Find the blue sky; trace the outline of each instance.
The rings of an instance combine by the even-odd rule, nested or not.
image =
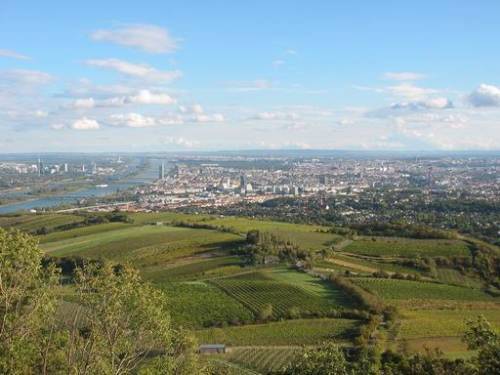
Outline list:
[[[225,1],[91,1],[79,2],[3,0],[0,5],[0,152],[49,151],[146,151],[303,148],[339,149],[452,150],[500,149],[500,59],[498,17],[500,5],[499,1],[424,1],[412,2],[380,1],[257,1],[247,2]]]

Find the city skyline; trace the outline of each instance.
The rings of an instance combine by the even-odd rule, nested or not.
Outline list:
[[[497,63],[500,52],[494,48],[498,35],[496,16],[500,11],[500,3],[482,0],[479,5],[463,1],[422,2],[400,5],[386,1],[374,3],[366,1],[344,4],[319,1],[306,4],[299,2],[254,2],[250,5],[228,2],[168,4],[154,0],[141,4],[88,1],[84,5],[22,0],[3,4],[0,8],[0,152],[153,152],[275,149],[406,150],[500,150],[500,68]]]

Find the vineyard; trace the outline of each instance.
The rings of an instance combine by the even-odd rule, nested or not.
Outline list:
[[[500,306],[493,290],[484,291],[484,280],[471,269],[446,268],[436,262],[428,269],[403,261],[449,256],[470,257],[468,242],[457,240],[433,240],[380,237],[359,237],[354,240],[330,233],[328,227],[267,221],[245,218],[160,212],[156,213],[129,213],[129,221],[76,226],[85,216],[52,214],[38,215],[0,216],[0,226],[40,233],[37,237],[42,250],[52,257],[79,256],[90,259],[107,259],[113,262],[134,265],[144,280],[165,291],[173,324],[192,330],[200,344],[224,343],[230,350],[225,354],[209,356],[207,360],[220,366],[221,373],[252,374],[276,371],[287,364],[301,345],[312,346],[332,339],[350,346],[368,322],[367,306],[349,290],[328,280],[332,274],[345,280],[347,285],[356,284],[365,297],[379,296],[385,305],[397,306],[396,325],[379,329],[384,347],[394,348],[405,342],[411,350],[421,351],[426,346],[440,346],[448,353],[463,355],[464,345],[459,341],[467,319],[483,314],[500,333]],[[295,258],[287,262],[264,264],[251,264],[245,252],[253,246],[246,242],[246,232],[254,229],[273,234],[281,240],[290,241],[307,251],[310,267],[299,268]],[[58,312],[63,320],[65,312],[79,304],[71,285],[64,285],[59,292],[65,300],[64,309]],[[48,234],[41,234],[41,227],[53,228]]]
[[[236,299],[246,306],[257,315],[268,305],[272,305],[272,315],[274,319],[289,317],[293,314],[300,316],[327,316],[340,307],[349,305],[349,298],[339,290],[323,282],[308,275],[293,271],[279,269],[274,272],[260,272],[247,274],[231,278],[224,278],[212,280],[211,282],[232,297]]]
[[[170,306],[173,320],[178,324],[192,328],[200,328],[212,325],[220,325],[248,323],[253,321],[254,317],[251,311],[237,301],[230,297],[213,286],[202,282],[184,283],[177,282],[161,284],[160,287],[166,291]]]
[[[372,256],[385,256],[414,257],[419,256],[423,257],[428,256],[469,256],[470,252],[466,242],[458,240],[414,239],[382,237],[374,237],[355,240],[345,248],[347,252]]]
[[[269,347],[271,348],[255,347],[247,348],[234,348],[226,355],[220,357],[227,361],[229,361],[262,373],[269,371],[279,371],[288,365],[296,353],[299,353],[299,348],[293,347]]]
[[[359,322],[355,320],[322,318],[320,319],[309,319],[289,320],[264,324],[256,324],[241,326],[222,328],[212,328],[196,331],[195,333],[200,343],[224,343],[231,346],[248,346],[305,345],[313,345],[326,340],[334,339],[338,340],[351,338]]]
[[[367,290],[386,300],[424,300],[428,299],[433,300],[470,301],[493,301],[494,298],[479,290],[463,287],[430,282],[423,282],[403,280],[361,277],[357,278],[352,278],[353,282]]]

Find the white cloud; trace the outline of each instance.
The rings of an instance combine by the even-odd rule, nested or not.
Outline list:
[[[148,90],[140,90],[138,94],[130,97],[128,99],[129,102],[139,104],[160,104],[167,105],[172,104],[177,101],[169,95],[164,93],[154,93]]]
[[[484,84],[480,84],[472,93],[468,95],[467,99],[470,104],[476,107],[493,107],[500,106],[500,87],[492,85]]]
[[[196,114],[192,116],[189,120],[193,122],[202,123],[221,123],[225,121],[225,118],[223,114],[217,113],[213,113],[215,114]]]
[[[171,36],[167,29],[155,25],[141,24],[135,24],[109,30],[97,30],[91,34],[92,39],[99,41],[105,41],[114,43],[125,46],[138,48],[151,53],[165,53],[174,52],[178,47],[178,41]]]
[[[73,103],[73,108],[80,109],[89,109],[94,108],[96,104],[95,100],[91,97],[89,98],[76,99]]]
[[[19,53],[15,51],[4,49],[0,49],[0,57],[4,57],[17,59],[20,60],[28,60],[31,59],[27,56]]]
[[[425,76],[425,75],[419,73],[409,72],[388,72],[384,74],[384,78],[389,80],[402,81],[411,81],[420,80],[426,77]]]
[[[297,114],[293,112],[260,112],[250,118],[250,119],[255,120],[271,121],[276,120],[295,120],[299,118],[298,114]]]
[[[190,106],[185,106],[183,105],[179,106],[179,111],[182,113],[202,114],[204,113],[204,111],[203,107],[199,104],[195,104]]]
[[[453,103],[448,98],[442,97],[438,97],[434,98],[425,99],[420,101],[408,102],[402,102],[393,104],[389,107],[394,110],[402,110],[417,111],[426,109],[430,110],[431,109],[447,109],[453,107]]]
[[[86,117],[82,117],[74,122],[71,127],[76,130],[95,130],[100,128],[99,124],[96,120],[90,119]]]
[[[32,70],[18,69],[12,69],[14,70],[5,71],[0,73],[0,78],[9,82],[14,83],[30,85],[42,85],[47,84],[52,81],[52,76],[49,74],[44,72]]]
[[[87,65],[102,68],[110,69],[126,75],[147,80],[154,81],[168,82],[179,78],[183,75],[179,70],[169,71],[160,71],[146,64],[137,64],[117,59],[112,58],[108,59],[93,59],[85,61]]]
[[[284,65],[286,61],[279,59],[272,61],[272,65],[275,67],[278,67]]]
[[[140,114],[136,113],[130,113],[126,114],[114,114],[110,116],[110,124],[116,126],[122,126],[134,128],[142,128],[156,126],[158,122],[152,117],[144,116]]]
[[[436,90],[425,88],[419,87],[414,85],[410,83],[401,83],[401,84],[394,86],[387,87],[387,90],[391,95],[404,98],[408,100],[420,100],[424,99],[428,96],[436,93]]]
[[[164,144],[178,146],[182,148],[191,148],[195,147],[199,145],[199,141],[189,140],[188,139],[181,137],[166,137],[163,141]]]

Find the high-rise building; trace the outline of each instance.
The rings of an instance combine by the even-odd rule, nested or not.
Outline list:
[[[240,178],[240,193],[242,194],[246,194],[247,190],[248,183],[246,175],[241,175]]]
[[[44,175],[44,167],[43,163],[40,158],[39,156],[38,161],[38,175],[40,176]]]
[[[94,162],[93,161],[92,168],[92,174],[97,174],[97,164]]]
[[[162,180],[165,178],[165,168],[164,163],[160,163],[162,164],[159,167],[159,179]]]
[[[68,173],[68,164],[66,163],[64,163],[64,165],[63,169],[65,173]]]

